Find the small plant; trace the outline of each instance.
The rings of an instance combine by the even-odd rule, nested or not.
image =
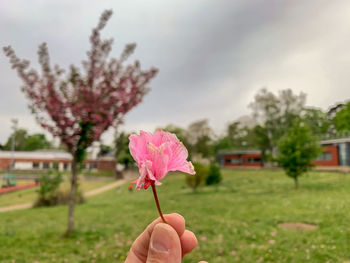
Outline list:
[[[40,187],[38,191],[37,189],[38,197],[35,206],[51,206],[54,201],[56,194],[57,196],[57,191],[62,181],[62,177],[61,173],[58,172],[53,170],[50,170],[49,172],[42,175],[39,177]]]
[[[209,169],[209,173],[207,177],[206,178],[206,185],[217,185],[222,181],[222,177],[221,173],[220,168],[216,163],[211,163]]]
[[[49,172],[42,175],[39,179],[40,187],[37,191],[38,197],[34,205],[35,207],[50,206],[54,206],[59,205],[68,204],[69,200],[69,189],[63,190],[59,188],[62,182],[62,174],[55,170],[50,170]],[[82,193],[78,192],[76,196],[75,203],[83,203],[84,199]]]
[[[192,175],[186,175],[186,184],[195,192],[196,192],[199,186],[202,185],[204,181],[207,177],[209,173],[209,167],[201,163],[197,163],[194,163],[195,171],[196,169],[196,174]]]

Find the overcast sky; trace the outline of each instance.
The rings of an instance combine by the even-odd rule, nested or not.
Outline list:
[[[88,38],[103,9],[113,9],[114,14],[103,32],[103,37],[115,39],[112,55],[118,57],[125,43],[136,42],[138,46],[130,61],[138,58],[145,69],[155,65],[160,72],[150,84],[151,90],[142,103],[126,115],[124,130],[149,130],[171,123],[185,127],[191,122],[199,119],[208,118],[212,127],[218,132],[222,131],[226,124],[251,112],[247,106],[260,88],[267,87],[273,91],[290,88],[297,93],[302,91],[308,94],[307,104],[325,109],[337,102],[350,98],[350,1],[306,0],[226,0],[113,0],[109,1],[65,0],[0,0],[0,47],[11,44],[19,56],[31,60],[33,66],[37,66],[37,46],[44,41],[48,43],[52,63],[57,63],[64,67],[72,63],[79,65],[89,47]],[[25,127],[31,132],[42,132],[27,108],[26,100],[20,89],[21,83],[15,72],[11,69],[7,59],[1,51],[0,58],[0,143],[4,143],[10,132],[11,118],[19,118],[19,127]],[[112,138],[110,133],[104,136],[105,143]]]

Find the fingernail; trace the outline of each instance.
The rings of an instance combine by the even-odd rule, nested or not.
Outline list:
[[[166,224],[160,223],[154,227],[151,238],[151,249],[159,253],[169,253],[169,251],[171,247],[171,235],[172,233],[167,229],[168,227]]]

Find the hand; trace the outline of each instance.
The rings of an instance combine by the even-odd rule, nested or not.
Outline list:
[[[162,220],[159,218],[152,222],[138,238],[133,242],[125,263],[180,263],[183,257],[197,246],[197,240],[194,234],[190,231],[185,229],[185,220],[180,214],[168,214],[164,216],[167,224],[162,223]],[[203,260],[199,263],[205,263]]]

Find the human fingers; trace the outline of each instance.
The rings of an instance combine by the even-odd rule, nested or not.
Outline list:
[[[193,232],[189,231],[190,230],[185,230],[183,234],[180,238],[181,245],[182,249],[182,257],[183,257],[188,253],[190,252],[197,246],[198,242],[196,237]]]
[[[179,236],[175,229],[168,224],[160,223],[154,227],[151,237],[148,254],[146,263],[181,263],[182,256],[182,252],[180,240]]]
[[[154,220],[134,242],[131,247],[130,251],[127,258],[125,262],[127,263],[131,263],[146,262],[149,246],[151,236],[154,228],[157,224],[162,222],[162,218],[157,218],[159,219]],[[182,236],[185,230],[185,219],[180,215],[176,213],[168,214],[164,215],[166,222],[177,232],[178,236]]]

